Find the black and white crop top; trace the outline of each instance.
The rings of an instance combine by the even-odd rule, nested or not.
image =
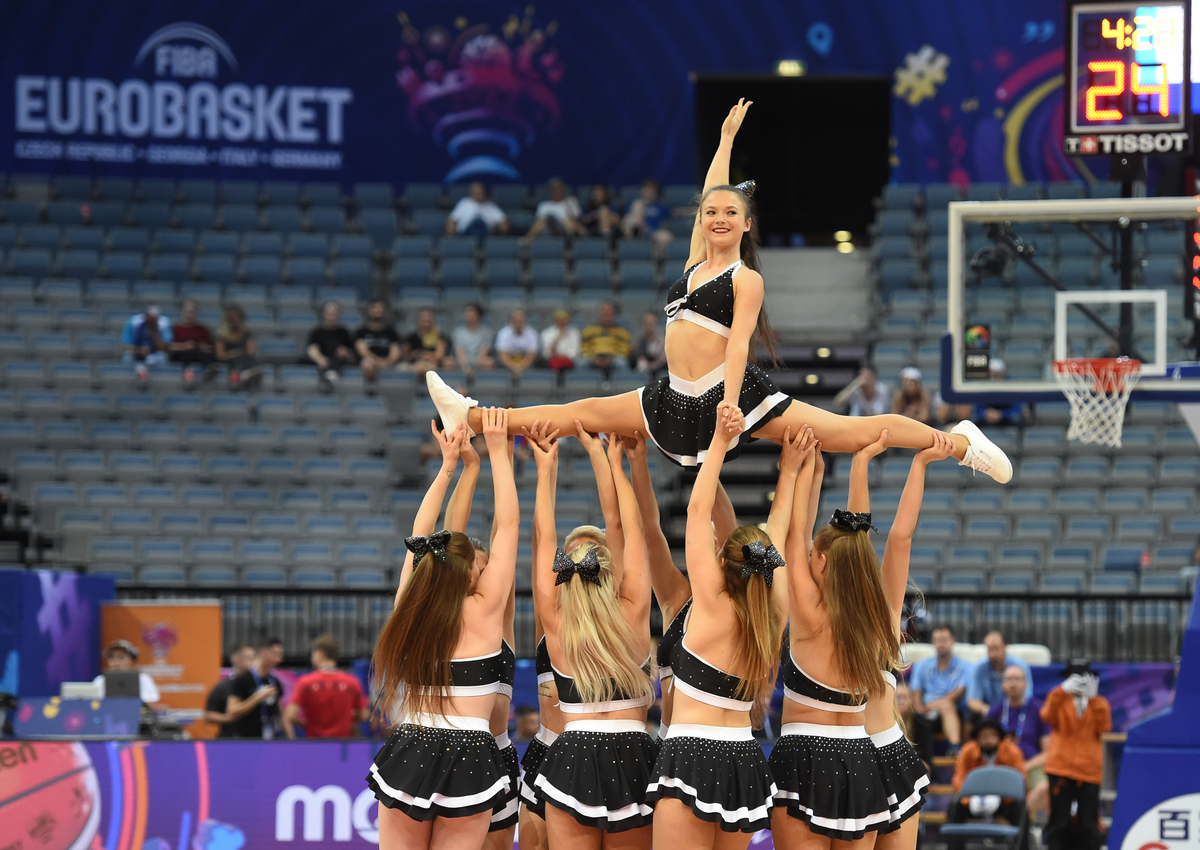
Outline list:
[[[666,324],[679,320],[691,322],[727,338],[730,336],[733,319],[734,299],[733,277],[743,262],[738,260],[712,279],[691,291],[691,281],[700,263],[693,265],[669,289],[665,308]]]
[[[535,656],[535,667],[537,675],[537,681],[539,685],[554,681],[553,668],[550,660],[546,640],[544,635],[537,645]]]
[[[515,673],[516,662],[515,653],[503,640],[501,648],[492,654],[468,658],[452,659],[450,663],[452,685],[444,690],[444,695],[450,697],[463,697],[478,696],[501,693],[511,697]]]
[[[791,651],[789,642],[785,640],[782,661],[785,697],[790,700],[804,706],[827,711],[843,713],[865,712],[866,702],[858,699],[850,692],[823,684],[809,676],[796,662]]]
[[[671,686],[697,701],[719,708],[740,711],[751,711],[754,702],[734,698],[742,683],[742,679],[718,668],[688,649],[684,638],[679,641],[677,651],[674,657],[674,675]]]
[[[890,685],[894,690],[897,685],[897,677],[894,672],[887,670],[881,670],[882,676],[886,684]]]
[[[576,688],[574,678],[551,666],[552,672],[558,691],[560,710],[566,714],[585,714],[614,712],[628,709],[645,707],[653,702],[653,698],[632,698],[618,692],[611,701],[599,703],[585,703]],[[651,658],[648,656],[642,668],[649,678],[652,671]]]
[[[684,632],[684,625],[693,600],[689,598],[681,608],[664,631],[661,639],[658,645],[656,657],[660,682],[672,677],[673,673],[673,662],[676,650]]]

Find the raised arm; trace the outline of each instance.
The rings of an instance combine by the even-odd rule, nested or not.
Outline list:
[[[786,561],[790,596],[790,610],[793,615],[799,612],[808,612],[819,597],[819,590],[812,578],[808,565],[811,542],[807,535],[799,532],[807,531],[802,524],[806,522],[809,514],[809,504],[815,465],[815,440],[809,427],[804,425],[802,436],[806,436],[808,441],[796,480],[792,508],[792,519],[791,532],[788,536],[784,556]]]
[[[553,574],[554,557],[557,549],[557,533],[555,515],[558,462],[558,440],[544,440],[539,438],[542,433],[540,420],[530,429],[525,430],[534,454],[538,475],[535,503],[533,542],[532,584],[535,618],[543,632],[557,632],[558,615]]]
[[[934,430],[934,445],[919,452],[914,458],[910,470],[885,547],[882,563],[882,580],[895,621],[898,627],[908,580],[912,538],[918,519],[924,493],[925,473],[928,463],[952,457],[955,445],[948,434]]]
[[[888,432],[885,428],[880,434],[879,439],[853,454],[850,478],[847,511],[870,513],[869,482],[870,461],[884,451],[887,446]]]
[[[483,430],[492,466],[496,533],[489,554],[488,567],[480,575],[476,583],[475,595],[483,599],[486,606],[500,615],[506,607],[514,580],[519,528],[520,512],[512,463],[507,453],[506,444],[508,440],[508,410],[500,408],[489,408],[482,411]]]
[[[412,534],[426,536],[432,533],[435,529],[449,483],[458,465],[460,448],[466,432],[463,426],[449,434],[437,430],[436,422],[431,422],[431,429],[442,453],[442,465],[426,493],[414,520]],[[406,553],[405,559],[401,572],[395,597],[397,604],[413,568],[413,555],[411,551]]]
[[[728,184],[730,179],[729,168],[733,141],[752,102],[740,100],[732,108],[722,124],[720,140],[706,175],[703,189],[703,193],[715,186]],[[690,254],[687,267],[705,259],[707,252],[702,233],[700,214],[698,210],[690,242]]]
[[[463,463],[463,471],[459,478],[445,511],[445,528],[451,530],[465,533],[470,517],[475,489],[480,475],[481,463],[479,455],[471,444],[470,439],[463,437],[460,448],[460,456]]]
[[[638,501],[623,466],[624,453],[621,439],[614,432],[610,437],[607,454],[613,483],[618,502],[624,535],[623,569],[619,581],[620,593],[627,621],[634,627],[636,634],[644,630],[648,639],[651,582],[648,553]]]
[[[689,577],[696,611],[704,609],[710,610],[725,587],[716,547],[725,541],[714,542],[712,516],[721,469],[730,443],[744,428],[744,418],[729,402],[721,402],[718,407],[716,427],[704,461],[694,482],[688,508],[686,530],[686,555]]]
[[[755,332],[764,297],[763,280],[758,272],[743,266],[734,274],[734,304],[730,335],[726,346],[725,361],[724,400],[738,405],[751,343]]]
[[[630,461],[632,485],[639,509],[643,534],[647,549],[651,585],[665,622],[669,623],[691,596],[691,589],[687,578],[674,565],[669,545],[662,530],[659,510],[648,467],[646,440],[636,429],[633,438],[624,439],[624,450]]]
[[[584,430],[580,421],[575,420],[576,435],[587,452],[593,469],[605,527],[605,538],[614,563],[614,569],[619,575],[625,546],[620,509],[604,445],[597,437]]]
[[[782,555],[786,550],[792,518],[792,513],[797,479],[806,448],[805,442],[808,438],[808,431],[802,428],[793,440],[790,425],[785,431],[779,466],[780,470],[766,530],[773,544]],[[789,612],[789,584],[787,569],[776,571],[771,589],[771,596],[781,627],[786,623]]]
[[[808,515],[805,524],[801,530],[806,552],[811,550],[813,535],[820,504],[820,495],[825,469],[825,465],[819,440],[814,448],[814,470],[809,495]]]

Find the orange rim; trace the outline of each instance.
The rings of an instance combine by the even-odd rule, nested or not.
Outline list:
[[[1054,371],[1060,375],[1076,375],[1093,378],[1095,393],[1114,393],[1123,391],[1128,376],[1140,376],[1142,363],[1134,358],[1076,358],[1053,361]]]

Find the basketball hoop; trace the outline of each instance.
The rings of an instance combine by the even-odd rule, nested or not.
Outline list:
[[[1089,358],[1053,360],[1054,371],[1059,385],[1070,404],[1071,422],[1067,437],[1082,442],[1121,447],[1124,414],[1133,388],[1140,378],[1142,363],[1136,359],[1122,358]]]

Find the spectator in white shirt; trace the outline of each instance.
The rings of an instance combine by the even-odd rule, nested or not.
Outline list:
[[[498,332],[495,342],[495,349],[502,364],[510,370],[514,379],[518,379],[525,369],[532,365],[536,359],[540,346],[539,337],[535,329],[528,325],[525,310],[517,309],[511,312],[509,323]]]
[[[110,644],[104,651],[107,672],[134,671],[139,651],[133,644],[124,640],[118,640]],[[155,709],[164,709],[159,691],[152,677],[145,672],[139,672],[139,695],[142,702]],[[93,679],[93,684],[98,685],[100,690],[99,695],[101,699],[105,698],[105,679],[103,674]]]
[[[864,366],[859,373],[835,398],[833,402],[835,409],[848,404],[850,416],[869,416],[889,413],[891,409],[891,389],[887,384],[879,380],[874,368],[870,366]]]
[[[546,365],[560,374],[563,370],[574,368],[576,361],[580,354],[582,339],[580,330],[571,323],[571,315],[566,309],[558,309],[553,314],[553,324],[541,331],[541,353]]]
[[[482,182],[473,182],[469,188],[468,195],[460,199],[451,211],[446,222],[446,233],[473,236],[481,238],[493,233],[508,233],[509,225],[505,212],[495,203],[488,199],[487,189]]]
[[[525,238],[526,242],[531,241],[544,231],[556,236],[584,235],[585,231],[580,223],[581,209],[577,199],[567,194],[567,187],[560,179],[554,178],[548,184],[550,198],[538,204],[535,213],[535,221]]]

